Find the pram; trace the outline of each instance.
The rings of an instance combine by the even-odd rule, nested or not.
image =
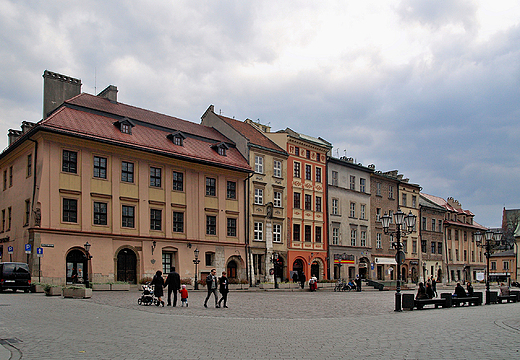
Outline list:
[[[149,283],[151,282],[147,282],[147,283],[142,285],[142,290],[143,292],[140,298],[138,298],[138,304],[141,305],[153,305],[153,304],[157,305],[159,300],[155,297],[154,292],[154,286]]]

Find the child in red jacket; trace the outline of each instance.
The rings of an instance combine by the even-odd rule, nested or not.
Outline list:
[[[184,307],[185,303],[187,308],[188,306],[188,292],[186,288],[186,285],[182,285],[182,287],[179,291],[179,292],[181,296],[181,306]]]

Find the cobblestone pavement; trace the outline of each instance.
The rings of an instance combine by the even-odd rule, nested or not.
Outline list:
[[[0,359],[73,359],[318,359],[331,358],[410,359],[520,359],[520,303],[417,311],[394,313],[394,292],[369,291],[336,293],[331,291],[306,292],[268,291],[236,291],[229,294],[229,309],[203,308],[206,291],[190,291],[189,308],[144,306],[137,306],[138,290],[126,292],[94,292],[92,299],[65,299],[61,297],[48,297],[42,294],[0,293]]]

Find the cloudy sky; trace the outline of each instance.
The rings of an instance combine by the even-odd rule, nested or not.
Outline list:
[[[488,227],[500,226],[502,208],[519,208],[520,155],[516,141],[520,138],[520,1],[437,0],[369,1],[107,1],[0,1],[0,148],[6,148],[8,128],[19,129],[22,120],[37,121],[42,117],[42,75],[45,69],[82,79],[82,92],[97,93],[110,84],[118,86],[118,101],[197,122],[210,104],[224,115],[242,120],[248,118],[270,125],[274,131],[288,127],[312,136],[324,138],[334,145],[334,156],[346,155],[365,165],[374,163],[379,171],[398,170],[427,193],[445,198],[453,197],[476,215],[476,221]]]

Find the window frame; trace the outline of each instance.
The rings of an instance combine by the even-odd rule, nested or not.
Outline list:
[[[150,230],[153,231],[162,231],[162,209],[152,208],[150,208]]]
[[[172,191],[176,191],[183,192],[184,190],[184,172],[177,171],[173,170],[175,171],[172,171]]]
[[[263,167],[264,169],[264,157],[259,155],[255,155],[255,173],[262,174],[264,174]]]
[[[78,174],[78,152],[76,151],[69,150],[63,149],[62,152],[62,172],[74,174]]]
[[[236,200],[237,198],[236,193],[236,189],[237,183],[234,181],[230,181],[228,180],[226,184],[226,198],[230,200]]]
[[[121,211],[121,227],[124,228],[128,228],[135,229],[135,214],[136,206],[132,205],[122,204]]]
[[[212,236],[216,236],[217,234],[217,216],[215,215],[206,215],[206,235]]]
[[[107,172],[108,164],[108,159],[105,157],[94,155],[93,160],[93,177],[99,179],[105,179],[106,181],[107,177],[108,171]]]
[[[172,232],[175,233],[184,233],[184,223],[185,213],[181,211],[172,211]]]
[[[205,187],[205,196],[217,197],[217,182],[216,178],[210,177],[208,175],[205,179],[206,186]]]
[[[273,160],[273,176],[275,177],[282,178],[282,161],[278,160]]]
[[[73,223],[77,224],[78,222],[78,199],[70,198],[62,198],[62,222],[67,223]],[[9,226],[8,231],[10,228]]]
[[[150,166],[149,170],[150,176],[149,186],[152,187],[157,188],[161,188],[162,186],[162,168],[153,166]]]
[[[226,232],[228,237],[237,237],[237,218],[232,217],[228,217],[226,221],[227,227]]]
[[[134,170],[135,166],[134,162],[124,161],[124,159],[121,163],[121,182],[132,183],[134,183]],[[131,170],[128,170],[129,166],[130,164],[131,166]]]
[[[108,202],[94,201],[93,204],[93,224],[99,226],[107,226],[108,224]]]

